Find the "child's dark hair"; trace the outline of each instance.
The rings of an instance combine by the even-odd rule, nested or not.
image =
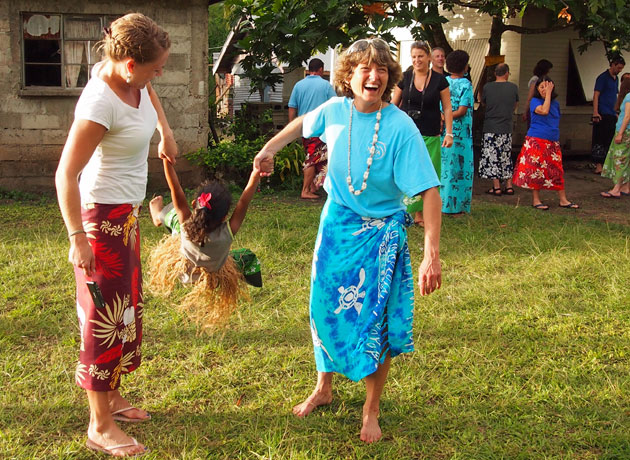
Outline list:
[[[183,227],[190,241],[202,247],[207,234],[210,233],[221,225],[231,206],[231,194],[223,183],[216,181],[206,181],[200,185],[196,195],[196,205],[192,212],[191,217],[184,222]],[[208,202],[209,206],[200,206],[199,202],[201,197],[207,194],[212,195]]]
[[[453,50],[446,58],[446,64],[447,70],[451,73],[459,74],[465,72],[467,65],[469,61],[469,56],[467,52],[463,50]]]

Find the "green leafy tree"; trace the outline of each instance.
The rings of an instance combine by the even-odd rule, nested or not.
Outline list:
[[[233,16],[242,18],[239,29],[246,34],[237,44],[248,55],[241,63],[245,73],[258,89],[281,82],[282,75],[274,72],[280,62],[292,69],[299,67],[315,52],[324,52],[330,47],[345,46],[358,38],[370,35],[380,36],[390,42],[395,41],[391,32],[393,28],[406,26],[410,21],[403,16],[396,13],[403,8],[406,12],[412,10],[408,3],[386,2],[375,4],[371,1],[341,0],[226,0],[226,7],[232,12]]]
[[[439,14],[440,7],[450,11],[457,5],[493,17],[489,55],[500,55],[501,35],[507,30],[525,34],[549,32],[569,27],[575,28],[586,43],[602,39],[613,53],[630,48],[630,9],[626,4],[628,0],[568,0],[564,1],[550,0],[436,0],[432,2],[386,1],[377,3],[370,0],[226,0],[225,5],[233,18],[242,18],[240,29],[246,35],[238,44],[247,55],[241,66],[258,90],[281,81],[281,74],[274,72],[279,62],[291,68],[300,67],[314,52],[323,52],[329,47],[345,46],[358,38],[377,35],[393,44],[392,28],[408,27],[414,37],[425,39],[432,44],[444,47],[447,52],[451,49],[443,30],[443,25],[448,20]],[[539,28],[530,28],[508,24],[508,20],[535,7],[547,17],[547,26]]]

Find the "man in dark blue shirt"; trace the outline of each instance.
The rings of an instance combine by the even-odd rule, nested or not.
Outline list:
[[[624,59],[620,56],[613,58],[610,64],[610,68],[598,76],[595,85],[593,99],[593,116],[592,159],[595,164],[595,173],[600,174],[611,142],[614,136],[617,117],[614,107],[616,102],[618,92],[619,84],[618,74],[622,71],[625,65]]]

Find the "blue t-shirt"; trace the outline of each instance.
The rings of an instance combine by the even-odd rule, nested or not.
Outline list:
[[[626,104],[630,102],[630,93],[628,93],[624,98],[621,104],[620,109],[620,113],[617,122],[616,127],[616,131],[619,132],[625,115],[626,110]],[[630,130],[630,123],[629,123],[626,129],[626,131]]]
[[[559,131],[560,109],[559,103],[555,100],[552,100],[550,106],[548,115],[540,115],[535,112],[535,108],[544,104],[544,100],[539,98],[533,97],[530,103],[531,124],[527,134],[528,136],[553,141],[559,141]]]
[[[618,91],[618,78],[616,75],[613,79],[608,69],[597,77],[594,90],[600,92],[598,102],[598,111],[600,115],[616,115],[614,108],[616,102]]]
[[[341,97],[335,97],[308,114],[303,121],[303,137],[324,136],[328,147],[328,170],[324,185],[330,199],[351,209],[362,217],[383,218],[406,208],[402,201],[405,195],[411,197],[440,184],[424,142],[412,119],[394,105],[390,104],[383,108],[375,154],[367,183],[367,189],[358,196],[350,193],[346,180],[348,173],[348,128],[352,99]],[[361,188],[374,133],[377,112],[362,113],[353,108],[351,143],[351,175],[353,187],[357,190]]]
[[[297,115],[301,116],[313,110],[331,98],[337,95],[329,82],[317,75],[309,75],[295,85],[291,94],[288,104],[289,107],[297,109]]]

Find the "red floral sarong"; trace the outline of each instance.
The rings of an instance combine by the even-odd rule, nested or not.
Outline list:
[[[75,375],[76,384],[85,389],[95,391],[110,391],[119,388],[121,375],[131,372],[139,366],[141,360],[142,318],[143,303],[138,218],[139,207],[128,204],[90,204],[82,208],[83,226],[95,256],[96,269],[91,277],[86,277],[81,269],[75,267],[75,277],[77,285],[77,311],[81,333],[80,355]],[[96,308],[85,281],[95,281],[102,292],[105,306]]]
[[[547,190],[564,190],[564,175],[562,161],[562,155],[559,142],[542,139],[534,137],[526,136],[520,153],[517,159],[516,166],[513,176],[513,183],[519,187],[536,190],[546,189]]]
[[[316,174],[313,183],[317,189],[322,186],[327,172],[327,145],[318,137],[312,137],[310,138],[303,138],[302,141],[306,154],[306,158],[303,167],[305,169],[312,166],[315,167]]]

